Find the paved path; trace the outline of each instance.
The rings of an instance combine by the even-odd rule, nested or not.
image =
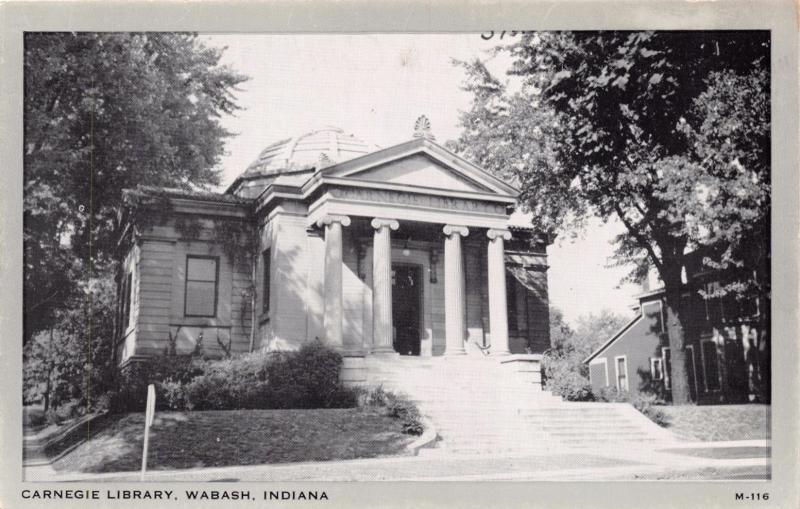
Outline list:
[[[618,480],[644,478],[657,478],[668,473],[684,472],[691,478],[692,473],[714,468],[718,477],[720,469],[732,471],[731,478],[764,478],[768,476],[769,462],[767,457],[728,459],[703,458],[640,448],[622,449],[597,449],[585,452],[567,451],[533,455],[511,455],[487,457],[450,455],[433,451],[427,451],[418,456],[254,466],[150,471],[145,480],[157,481],[402,481],[577,480]],[[100,474],[54,474],[50,467],[34,467],[26,470],[26,480],[75,481],[139,481],[139,472]],[[734,443],[695,443],[682,446],[688,448],[765,446],[767,441],[749,441]]]

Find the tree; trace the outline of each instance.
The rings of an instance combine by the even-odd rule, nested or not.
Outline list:
[[[623,316],[607,309],[602,309],[598,314],[592,313],[578,317],[574,337],[572,342],[579,351],[583,360],[587,357],[595,350],[621,330],[630,320]]]
[[[564,321],[563,313],[558,308],[550,306],[550,320],[551,348],[546,351],[543,360],[543,368],[549,390],[569,400],[586,400],[592,397],[588,368],[582,361],[593,351],[617,332],[627,321],[624,317],[605,309],[599,313],[579,316],[576,330]]]
[[[233,113],[237,108],[232,94],[245,78],[219,63],[223,51],[205,47],[194,34],[162,33],[27,33],[25,38],[24,85],[25,144],[24,169],[25,343],[37,332],[53,327],[60,311],[81,297],[80,284],[111,270],[120,226],[118,219],[123,189],[142,184],[178,187],[204,186],[219,183],[218,165],[228,133],[219,123],[220,115]]]
[[[568,32],[524,33],[512,43],[495,49],[510,55],[514,62],[509,72],[519,80],[517,91],[493,77],[482,62],[460,63],[467,69],[466,89],[474,94],[472,108],[461,117],[463,132],[453,147],[496,173],[515,180],[522,189],[521,199],[545,231],[564,232],[581,225],[589,215],[621,221],[627,231],[616,238],[616,262],[633,267],[630,280],[639,280],[654,266],[665,286],[668,317],[673,401],[678,404],[689,401],[688,380],[685,372],[683,331],[687,326],[684,272],[690,251],[706,250],[707,263],[741,268],[753,263],[761,264],[739,272],[744,276],[757,270],[767,275],[769,214],[769,34],[765,32],[712,32]],[[726,290],[736,292],[747,286],[742,278],[733,278]],[[761,255],[747,256],[742,248],[754,244]]]
[[[562,310],[554,306],[550,306],[549,311],[549,324],[551,348],[558,350],[564,350],[569,348],[572,342],[573,337],[575,333],[571,326],[565,321]]]
[[[107,339],[112,336],[115,295],[113,277],[94,278],[87,284],[81,284],[79,302],[65,302],[56,313],[53,326],[33,336],[23,349],[24,364],[23,393],[25,402],[43,401],[45,411],[55,408],[70,400],[87,407],[96,403],[97,397],[111,389],[113,367],[109,363],[113,343]]]

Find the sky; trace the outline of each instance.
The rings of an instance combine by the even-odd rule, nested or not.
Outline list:
[[[235,135],[228,140],[223,161],[223,189],[254,160],[267,144],[325,125],[337,126],[369,143],[385,148],[412,138],[414,121],[423,114],[429,118],[438,143],[457,138],[459,114],[469,108],[471,96],[460,88],[465,74],[450,61],[493,58],[485,52],[497,42],[486,41],[476,34],[270,34],[203,35],[203,41],[210,46],[227,47],[221,61],[251,79],[240,86],[236,96],[242,109],[235,116],[222,118],[223,125]],[[637,288],[631,285],[617,288],[626,269],[606,267],[613,250],[609,241],[621,227],[618,223],[603,224],[594,220],[580,238],[573,241],[564,236],[548,249],[550,268],[548,273],[551,304],[561,309],[567,321],[574,324],[579,316],[608,309],[630,317]],[[510,62],[495,56],[489,63],[489,68],[500,75]]]

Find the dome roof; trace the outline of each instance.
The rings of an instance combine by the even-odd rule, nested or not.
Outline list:
[[[325,126],[292,138],[284,139],[267,146],[255,161],[249,165],[243,176],[247,177],[266,176],[307,169],[314,167],[318,168],[344,161],[375,151],[378,147],[372,146],[350,134],[346,134],[342,129],[331,126]]]

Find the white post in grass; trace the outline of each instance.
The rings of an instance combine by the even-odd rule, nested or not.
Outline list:
[[[141,474],[141,480],[144,481],[145,474],[147,466],[147,462],[149,441],[149,430],[153,422],[155,407],[155,393],[154,384],[149,384],[147,392],[147,398],[145,422],[144,440],[142,461]]]

